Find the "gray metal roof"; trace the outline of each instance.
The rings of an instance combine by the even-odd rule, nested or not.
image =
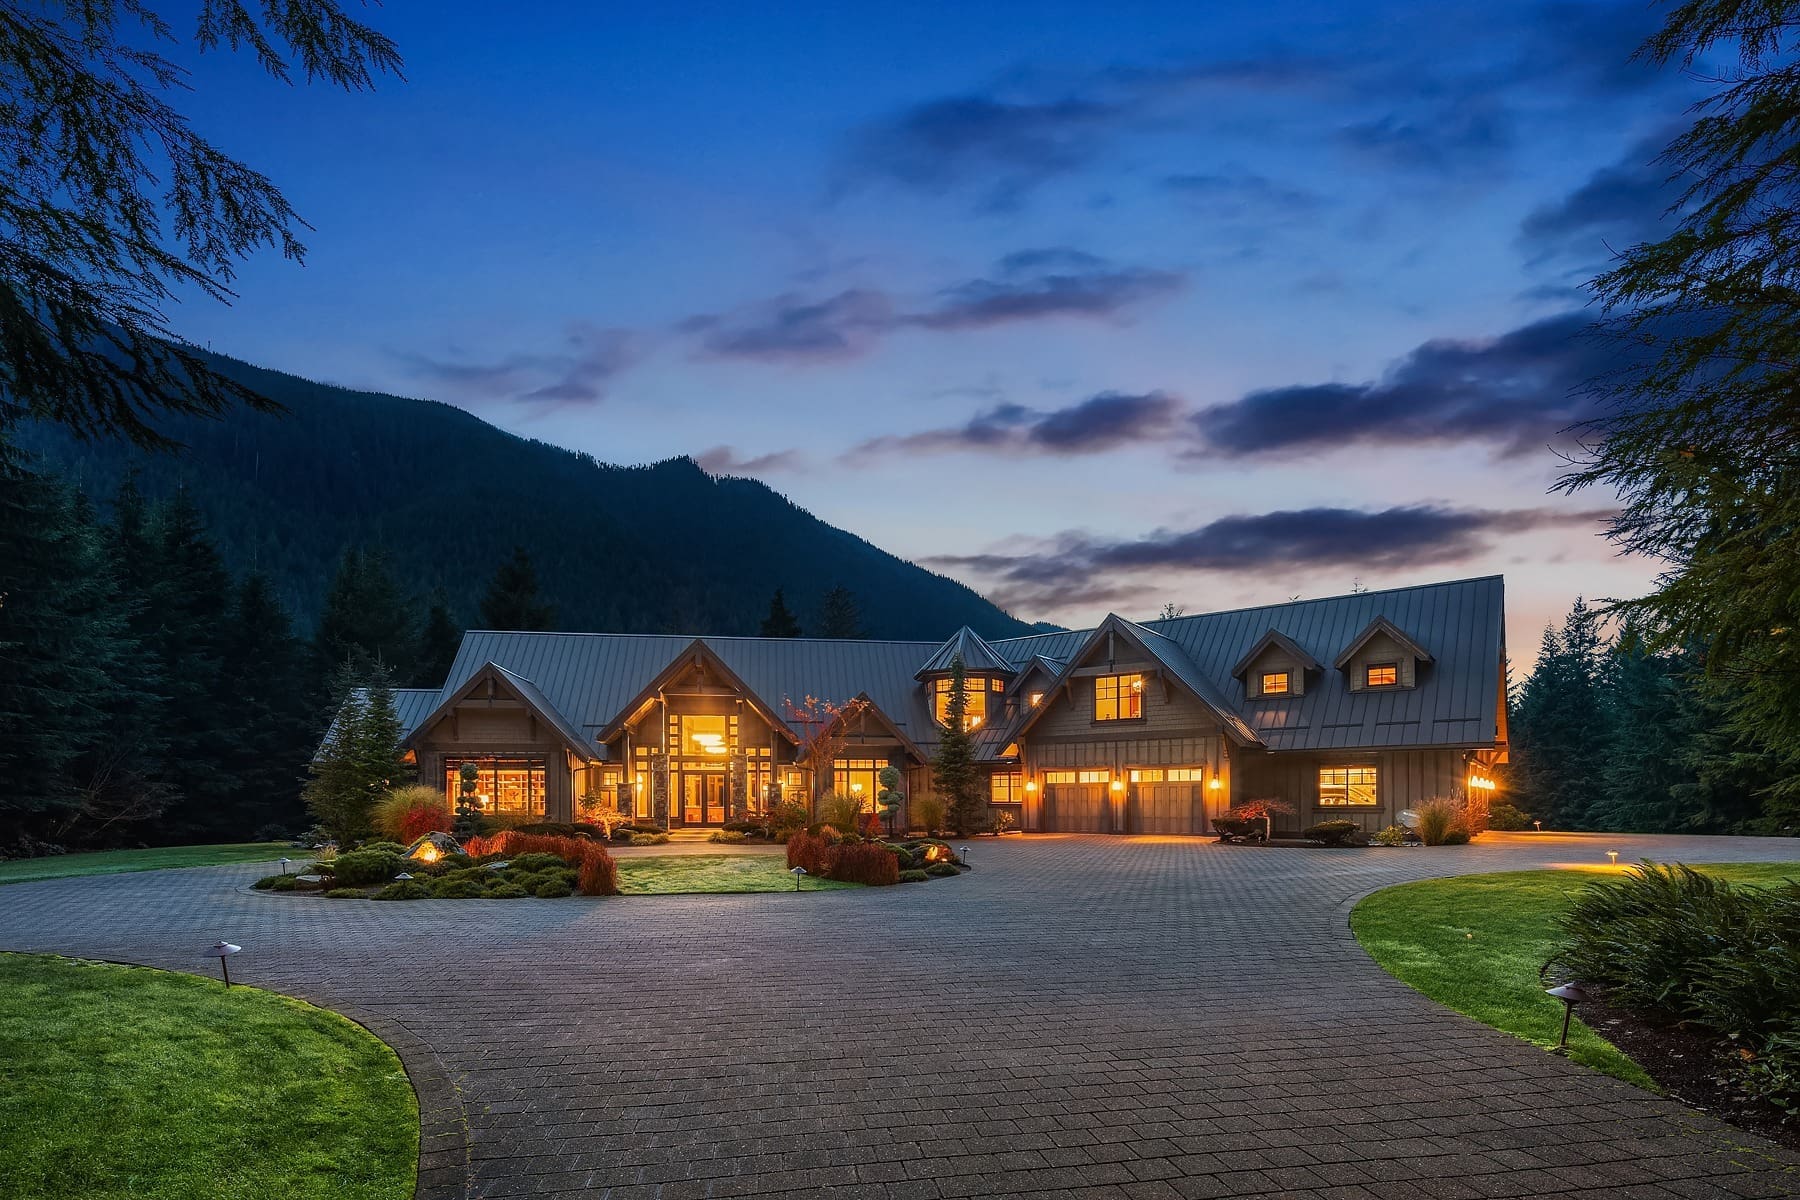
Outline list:
[[[1133,629],[1180,680],[1275,751],[1482,745],[1497,739],[1503,641],[1503,582],[1493,576],[1131,624]],[[530,683],[576,729],[592,738],[696,640],[692,636],[473,631],[466,634],[443,689],[417,714],[420,718],[490,661]],[[907,641],[701,637],[702,641],[774,712],[809,694],[841,704],[865,692],[890,720],[929,753],[938,740],[927,691],[914,676],[945,644]],[[1329,671],[1302,696],[1251,701],[1231,668],[1273,628],[1321,662],[1330,662],[1379,616],[1405,631],[1436,660],[1420,667],[1415,689],[1351,693],[1341,672]],[[1008,670],[1022,670],[1037,656],[1061,667],[1089,640],[1093,630],[1073,630],[983,643]],[[998,753],[996,722],[977,740],[984,756]]]
[[[402,741],[438,706],[441,689],[428,688],[424,689],[392,689]],[[315,758],[338,734],[342,717],[341,711],[335,714],[315,753]],[[367,688],[353,688],[350,695],[359,699],[367,695]]]
[[[938,649],[916,672],[915,678],[923,678],[929,675],[947,673],[952,670],[953,661],[959,657],[965,672],[1003,673],[1011,674],[1014,668],[997,650],[968,627],[964,626]]]

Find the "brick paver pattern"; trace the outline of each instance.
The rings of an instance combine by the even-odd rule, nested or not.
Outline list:
[[[1233,847],[1187,838],[1044,837],[972,840],[972,873],[923,885],[812,894],[381,904],[264,895],[243,890],[264,868],[231,866],[0,887],[0,947],[77,954],[207,972],[195,951],[221,937],[242,945],[233,978],[306,997],[364,1020],[399,1048],[424,1102],[423,1197],[601,1196],[621,1200],[765,1195],[918,1198],[1007,1195],[1158,1198],[1282,1195],[1316,1198],[1719,1197],[1800,1195],[1800,1157],[1679,1104],[1594,1073],[1448,1011],[1391,979],[1367,958],[1346,928],[1349,907],[1368,890],[1418,877],[1604,861],[1606,853],[1691,862],[1800,859],[1800,840],[1490,835],[1471,848],[1342,851]]]

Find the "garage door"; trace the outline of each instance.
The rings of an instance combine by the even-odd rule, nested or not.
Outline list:
[[[1131,832],[1146,834],[1202,834],[1207,832],[1202,785],[1195,783],[1165,783],[1137,783],[1131,807]]]
[[[1044,786],[1044,830],[1055,832],[1111,832],[1111,808],[1105,784],[1071,784],[1051,783]]]

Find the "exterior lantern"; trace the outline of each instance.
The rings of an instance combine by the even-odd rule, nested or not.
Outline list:
[[[241,952],[241,947],[220,940],[200,953],[205,957],[216,957],[219,961],[225,987],[229,989],[231,985],[227,962],[229,957]]]
[[[1035,794],[1038,790],[1038,783],[1034,780],[1028,780],[1025,784],[1025,791],[1029,794]]]
[[[1220,776],[1215,772],[1211,777],[1208,784],[1209,790],[1219,790],[1222,786],[1222,781]]]
[[[1577,983],[1571,982],[1547,989],[1547,994],[1561,1001],[1565,1007],[1565,1012],[1558,1044],[1556,1048],[1559,1052],[1566,1050],[1567,1038],[1574,1007],[1588,998],[1586,991]]]
[[[1111,790],[1115,792],[1121,792],[1125,790],[1125,782],[1119,778],[1114,778],[1111,783]]]

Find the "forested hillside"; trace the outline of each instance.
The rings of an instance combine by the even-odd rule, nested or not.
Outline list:
[[[1014,635],[1028,628],[962,585],[914,566],[812,516],[756,481],[713,478],[684,457],[645,467],[616,467],[548,444],[515,437],[449,405],[334,387],[220,358],[219,368],[287,406],[286,417],[235,411],[227,420],[169,419],[159,426],[188,447],[176,455],[136,452],[115,439],[83,444],[50,427],[20,429],[17,442],[44,457],[40,469],[74,480],[96,503],[108,502],[129,472],[152,500],[185,489],[231,570],[260,570],[302,627],[312,627],[344,550],[357,545],[381,547],[403,587],[423,598],[441,590],[454,619],[473,625],[493,570],[519,546],[528,551],[559,628],[629,632],[757,633],[778,586],[808,633],[825,621],[824,596],[835,587],[849,589],[868,635],[898,638],[940,639],[966,623],[988,638]]]

